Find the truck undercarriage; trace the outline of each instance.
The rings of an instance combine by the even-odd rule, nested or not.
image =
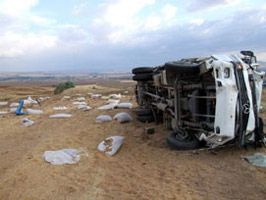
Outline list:
[[[198,148],[203,145],[213,148],[229,142],[237,142],[239,146],[243,147],[249,144],[260,144],[265,143],[263,131],[263,121],[258,117],[264,73],[256,70],[257,66],[256,59],[252,51],[242,51],[240,56],[212,56],[204,58],[197,58],[183,59],[172,62],[168,62],[161,66],[155,67],[140,67],[132,70],[133,75],[133,80],[137,81],[136,90],[136,99],[139,107],[136,111],[137,119],[143,122],[152,122],[150,121],[162,122],[171,132],[167,138],[168,145],[176,149],[193,149]]]

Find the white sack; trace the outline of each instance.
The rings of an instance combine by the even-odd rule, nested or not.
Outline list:
[[[86,100],[85,97],[80,97],[75,100],[77,101],[85,101]]]
[[[109,95],[109,98],[114,99],[121,99],[122,95],[121,97],[121,94],[113,94]]]
[[[85,111],[86,111],[93,109],[89,106],[85,105],[79,105],[78,104],[77,109]]]
[[[101,153],[102,152],[106,154],[104,155],[111,156],[115,155],[121,146],[122,146],[124,138],[123,136],[112,136],[107,138],[98,145],[98,149]]]
[[[43,155],[43,159],[48,162],[52,164],[53,165],[73,164],[77,163],[80,159],[80,151],[79,151],[75,149],[61,149],[63,150],[53,151],[45,151]]]
[[[64,113],[60,113],[58,114],[54,114],[49,116],[49,118],[69,118],[73,116],[70,114]]]
[[[27,118],[25,118],[21,119],[21,121],[22,125],[27,127],[33,125],[34,123],[35,122]]]
[[[121,113],[117,113],[113,118],[113,119],[119,121],[117,122],[123,123],[132,121],[132,117],[127,113],[123,112],[119,112]]]
[[[14,107],[18,107],[19,105],[19,103],[11,103],[9,107],[12,107],[10,108]]]
[[[72,97],[68,96],[64,96],[63,99],[70,99]]]
[[[108,115],[100,115],[96,117],[96,122],[98,123],[112,121],[112,117]]]
[[[108,104],[114,103],[112,104],[117,104],[121,101],[119,100],[114,99],[110,99],[105,103]]]
[[[39,103],[35,100],[33,100],[30,96],[25,100],[24,101],[24,105],[37,104]]]
[[[116,105],[116,108],[127,109],[131,109],[133,107],[132,103],[120,103]]]
[[[42,110],[32,109],[27,109],[26,112],[28,114],[36,115],[43,114],[43,111]]]
[[[90,97],[94,99],[99,98],[103,95],[100,94],[91,94],[91,96]]]
[[[0,102],[0,106],[7,106],[8,104],[8,102]]]
[[[114,109],[116,107],[117,103],[109,103],[109,104],[98,107],[98,110],[107,110]]]
[[[82,102],[76,101],[72,103],[74,104],[72,105],[87,105],[87,103],[86,102]]]
[[[4,111],[0,111],[0,115],[4,115],[8,113],[9,112]]]
[[[66,110],[67,110],[67,107],[63,106],[56,106],[58,107],[53,107],[53,110],[57,111]]]
[[[16,113],[17,108],[15,107],[11,107],[10,109],[10,113]]]

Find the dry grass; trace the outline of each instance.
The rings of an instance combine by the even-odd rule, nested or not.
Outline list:
[[[79,111],[72,107],[71,101],[61,100],[64,95],[74,96],[78,94],[85,96],[89,92],[107,94],[121,92],[128,88],[133,93],[133,86],[113,85],[109,87],[91,86],[81,86],[65,91],[62,95],[54,96],[40,106],[46,113],[40,116],[29,116],[37,123],[28,128],[20,126],[20,117],[11,115],[0,119],[0,199],[90,199],[94,200],[101,199],[207,199],[266,199],[266,170],[252,166],[239,158],[243,155],[248,155],[258,151],[266,153],[264,149],[250,149],[226,148],[215,153],[204,151],[195,153],[191,152],[181,152],[171,151],[165,143],[166,130],[162,126],[153,124],[146,125],[138,122],[134,119],[133,123],[119,124],[114,121],[109,123],[99,124],[95,123],[95,117],[100,114],[108,114],[113,115],[121,110],[100,111],[96,109],[86,112]],[[57,150],[63,148],[85,148],[88,152],[88,157],[82,157],[79,163],[75,165],[55,166],[45,163],[42,159],[43,152],[47,150]],[[0,87],[1,100],[5,99],[13,101],[29,94],[36,96],[51,95],[52,89],[39,87],[33,88],[7,87]],[[109,135],[122,135],[126,137],[125,142],[118,154],[111,158],[107,158],[96,150],[97,144]],[[64,105],[70,108],[73,117],[68,119],[48,119],[49,114],[55,113],[52,108],[57,105]],[[143,129],[148,126],[156,127],[156,134],[149,136],[143,136]],[[94,100],[87,97],[87,101],[90,106],[96,107],[102,104],[104,100]],[[130,95],[123,98],[124,101],[133,101],[134,97]],[[133,110],[129,112],[134,117]],[[266,100],[262,103],[266,106]],[[265,120],[265,113],[262,114]]]

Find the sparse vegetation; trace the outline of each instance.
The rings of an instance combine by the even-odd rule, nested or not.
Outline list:
[[[59,94],[63,92],[65,90],[70,88],[74,88],[75,86],[76,85],[72,82],[70,81],[66,81],[68,82],[58,84],[55,88],[54,93],[55,94]]]

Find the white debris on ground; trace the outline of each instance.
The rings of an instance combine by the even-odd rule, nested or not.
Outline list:
[[[47,100],[51,98],[52,97],[47,96],[49,97],[39,97],[38,100],[40,102],[46,101]]]
[[[109,110],[114,109],[117,104],[118,103],[112,103],[98,107],[98,110]]]
[[[115,155],[122,145],[124,140],[124,137],[122,136],[112,136],[107,138],[98,145],[98,150],[101,152],[105,153],[106,156],[111,156]]]
[[[82,102],[76,101],[71,104],[76,105],[87,105],[87,103],[86,102]]]
[[[81,101],[79,102],[84,101],[86,100],[85,97],[80,97],[74,100],[77,101]]]
[[[80,161],[80,156],[82,155],[86,155],[87,157],[87,152],[82,151],[84,150],[70,149],[61,149],[63,150],[51,151],[45,151],[43,155],[43,159],[47,162],[48,162],[53,165],[59,165],[70,164],[74,164]]]
[[[114,99],[121,99],[122,95],[121,97],[121,94],[113,94],[109,95],[109,98]]]
[[[8,104],[8,102],[0,102],[0,106],[7,106]]]
[[[114,99],[110,99],[108,100],[107,100],[105,104],[109,104],[112,103],[117,104],[121,101],[119,100]]]
[[[6,111],[0,111],[0,115],[4,115],[9,113]]]
[[[100,115],[96,117],[96,122],[99,123],[112,121],[112,117],[109,115]]]
[[[122,103],[117,104],[115,108],[126,109],[131,109],[133,107],[132,103],[126,102]]]
[[[102,95],[103,94],[91,94],[90,97],[94,99],[100,98]]]
[[[11,107],[9,111],[11,113],[15,113],[17,109],[17,107]]]
[[[38,101],[32,99],[31,96],[28,96],[28,98],[24,100],[24,105],[38,104]]]
[[[53,107],[53,110],[58,111],[66,110],[69,109],[65,106],[56,106],[58,107]]]
[[[28,114],[37,115],[43,114],[43,111],[42,110],[34,109],[26,109],[26,113]]]
[[[72,98],[69,96],[64,96],[63,98],[64,100],[68,100]]]
[[[109,96],[102,96],[101,99],[106,100],[110,99],[109,98]]]
[[[79,105],[78,104],[77,109],[85,111],[91,110],[92,108],[90,106],[86,105]]]
[[[31,126],[34,124],[34,121],[33,121],[28,118],[22,118],[21,121],[22,125],[26,127]]]
[[[262,167],[266,168],[266,155],[261,153],[255,153],[254,155],[248,156],[246,156],[242,157],[251,164],[258,167]]]
[[[67,113],[57,113],[59,114],[54,114],[49,116],[49,118],[68,118],[72,117],[72,115]]]
[[[19,105],[19,103],[12,103],[8,106],[11,108],[14,107],[18,107]]]
[[[121,113],[117,113],[113,118],[113,119],[119,121],[117,122],[123,123],[132,121],[132,118],[128,113],[124,112],[119,112]]]

